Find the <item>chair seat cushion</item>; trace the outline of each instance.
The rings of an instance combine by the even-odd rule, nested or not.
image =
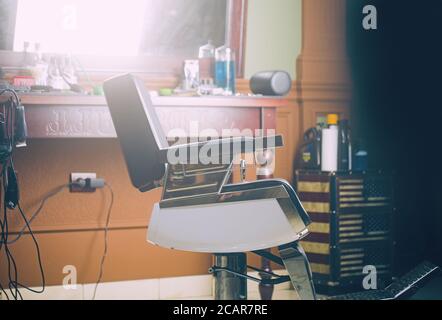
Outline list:
[[[258,190],[262,188],[275,188],[283,186],[290,198],[268,198],[242,201],[226,202],[177,207],[160,208],[159,204],[155,205],[149,225],[148,232],[148,241],[163,247],[187,251],[218,253],[229,253],[253,251],[275,247],[299,240],[306,234],[306,227],[310,222],[309,218],[292,187],[284,180],[272,179],[246,183],[226,185],[222,188],[221,193],[231,193]],[[296,210],[297,223],[293,224],[281,207],[280,200],[291,202]]]
[[[311,221],[308,214],[305,210],[295,191],[291,185],[285,180],[281,179],[264,179],[250,182],[235,184],[224,185],[220,193],[237,192],[257,189],[264,188],[268,188],[280,186],[284,187],[290,197],[292,204],[294,205],[300,216],[306,225],[310,225]]]
[[[181,207],[160,208],[159,204],[155,204],[151,219],[148,228],[148,241],[162,247],[186,251],[212,253],[233,253],[260,250],[275,247],[299,240],[306,230],[306,225],[299,224],[298,230],[294,230],[276,199],[264,199],[260,200],[233,202]]]

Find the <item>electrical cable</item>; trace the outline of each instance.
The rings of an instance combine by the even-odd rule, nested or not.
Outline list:
[[[11,300],[10,299],[6,291],[0,283],[0,289],[1,291],[5,296],[7,300]]]
[[[10,89],[2,89],[0,92],[0,96],[7,92],[7,93],[11,93],[14,97],[18,106],[20,104],[20,100],[17,94],[14,90]]]
[[[45,279],[39,245],[30,226],[33,220],[40,214],[46,203],[49,199],[57,195],[66,188],[76,183],[76,182],[59,186],[44,197],[36,211],[33,214],[29,220],[27,219],[23,209],[21,207],[20,203],[17,204],[22,217],[25,222],[25,225],[13,240],[7,241],[8,237],[0,243],[0,250],[2,245],[9,245],[18,241],[24,234],[27,228],[31,235],[37,250],[37,254],[40,271],[42,279],[42,290],[34,290],[20,283],[16,280],[12,280],[12,275],[10,278],[10,289],[15,289],[15,294],[13,294],[14,299],[21,296],[18,290],[18,286],[35,293],[43,293],[45,286]],[[98,286],[101,282],[104,271],[104,265],[108,249],[108,232],[110,220],[114,202],[114,194],[113,190],[109,184],[105,182],[105,185],[109,190],[111,197],[106,220],[105,229],[105,242],[104,251],[101,260],[99,276],[94,290],[93,299],[95,299],[96,293]],[[15,261],[11,259],[11,254],[8,255],[11,260],[10,265],[15,266]],[[3,224],[1,223],[0,227],[3,229]],[[5,295],[9,298],[5,291]]]
[[[3,245],[5,235],[4,230],[4,225],[1,218],[0,216],[0,228],[1,232],[0,245],[0,253]],[[4,178],[3,177],[3,169],[2,169],[0,174],[0,178]],[[2,196],[1,193],[1,187],[0,189],[0,200]],[[1,179],[0,180],[1,182]]]
[[[17,206],[25,224],[14,239],[9,240],[10,232],[9,233],[7,195],[9,179],[8,174],[12,174],[12,178],[17,182],[16,172],[14,166],[12,150],[15,146],[14,125],[15,113],[20,103],[19,97],[13,89],[5,89],[0,91],[0,96],[6,92],[11,93],[15,99],[15,105],[12,98],[9,100],[11,105],[4,107],[3,119],[0,119],[0,123],[5,126],[6,140],[8,149],[0,154],[0,163],[2,167],[0,174],[0,182],[3,188],[2,192],[3,216],[3,222],[0,216],[0,229],[1,233],[0,240],[0,252],[4,248],[7,261],[8,288],[13,299],[24,299],[19,289],[20,287],[35,293],[43,293],[46,286],[46,282],[40,248],[38,242],[31,227],[32,222],[36,219],[44,207],[47,201],[58,194],[65,188],[80,183],[75,182],[57,187],[44,197],[36,211],[34,212],[29,220],[21,206],[17,196],[12,205],[9,202],[9,208],[13,209]],[[17,265],[13,255],[8,246],[15,243],[25,234],[27,228],[35,245],[37,256],[39,269],[41,274],[42,286],[42,290],[34,290],[20,283],[19,278]],[[111,186],[107,183],[103,183],[109,190],[111,198],[107,214],[104,232],[104,251],[101,259],[99,275],[94,290],[93,299],[95,299],[97,290],[103,276],[104,270],[104,264],[108,253],[109,229],[110,220],[114,202],[114,193]],[[0,292],[4,293],[8,301],[10,298],[2,284],[0,282]],[[18,184],[16,191],[18,195]]]
[[[5,238],[5,227],[3,223],[1,217],[0,220],[0,224],[1,234],[0,251],[1,252],[3,246],[3,242]],[[5,295],[7,299],[8,301],[9,299],[9,297],[6,291],[0,282],[0,286],[1,290]],[[0,191],[1,193],[1,189],[0,187]],[[3,168],[2,171],[3,173]],[[1,195],[0,197],[1,199]]]
[[[110,220],[114,202],[114,193],[112,187],[106,181],[105,185],[108,189],[110,193],[111,197],[111,199],[108,210],[104,232],[105,232],[104,239],[104,249],[100,265],[100,269],[99,274],[94,290],[92,300],[95,300],[97,290],[100,283],[101,282],[104,270],[104,266],[105,260],[107,256],[108,246],[108,232]]]
[[[23,299],[15,283],[18,279],[18,272],[15,260],[8,246],[9,227],[6,203],[7,182],[6,171],[12,155],[11,150],[12,152],[13,139],[12,139],[14,127],[11,124],[13,120],[13,111],[20,103],[18,96],[14,90],[8,89],[0,90],[0,96],[7,92],[13,95],[15,99],[15,104],[12,98],[9,99],[10,104],[5,104],[3,118],[3,124],[5,128],[6,137],[6,141],[1,141],[7,143],[6,150],[2,150],[1,162],[2,166],[1,175],[1,182],[3,189],[2,198],[3,210],[3,220],[1,224],[2,239],[2,243],[1,247],[5,252],[7,262],[8,288],[13,299],[17,300],[18,298]]]
[[[42,263],[41,254],[40,248],[38,243],[27,219],[25,214],[20,205],[20,203],[18,203],[18,205],[19,211],[22,217],[25,222],[33,241],[36,248],[37,258],[41,275],[42,281],[42,289],[40,290],[35,290],[28,287],[18,282],[14,283],[16,287],[20,287],[25,289],[34,293],[43,293],[45,289],[46,283],[43,265]]]
[[[0,96],[7,92],[13,95],[15,99],[9,98],[9,104],[4,104],[4,109],[2,125],[4,126],[6,136],[1,143],[6,146],[6,149],[1,152],[0,162],[2,166],[0,182],[3,188],[2,196],[1,198],[3,206],[3,222],[0,218],[1,235],[0,250],[4,248],[7,262],[8,288],[13,299],[19,299],[23,300],[23,296],[19,290],[19,275],[17,265],[14,257],[9,247],[8,239],[9,235],[8,210],[8,206],[14,209],[16,204],[13,201],[12,206],[8,201],[9,176],[8,176],[7,172],[11,174],[15,182],[16,180],[16,173],[14,168],[12,151],[15,146],[14,142],[15,126],[13,122],[16,120],[16,112],[19,105],[20,107],[20,100],[16,92],[11,89],[5,89],[0,91]],[[38,245],[34,236],[33,238],[38,250],[37,253],[40,260],[39,261],[40,266],[42,267]],[[18,195],[19,193],[18,186],[14,186],[15,188],[17,204],[18,204]],[[2,290],[9,301],[9,296],[6,291],[0,283],[1,290]],[[26,224],[27,221],[22,211]],[[31,235],[33,235],[31,230],[30,228]]]
[[[6,189],[6,177],[4,173],[6,166],[4,165],[2,169],[3,173],[3,177],[2,181],[3,187],[3,198],[4,216],[3,229],[4,247],[6,255],[7,260],[8,272],[8,279],[9,281],[8,286],[11,294],[14,299],[22,298],[17,286],[15,285],[18,279],[18,272],[16,263],[14,258],[9,248],[8,243],[9,229],[6,203],[5,199]],[[11,271],[14,271],[12,276]]]
[[[40,204],[36,211],[34,212],[29,220],[29,225],[33,224],[32,223],[38,216],[41,212],[47,201],[51,198],[57,195],[63,191],[66,188],[70,187],[73,184],[66,184],[58,187],[54,188],[54,190],[47,194],[40,203]],[[26,223],[22,228],[17,234],[15,238],[9,241],[8,240],[8,244],[13,244],[19,240],[23,235],[25,232],[27,228]],[[0,243],[0,244],[4,242],[0,242]]]

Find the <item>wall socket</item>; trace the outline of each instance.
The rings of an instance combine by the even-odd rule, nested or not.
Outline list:
[[[95,179],[97,178],[97,174],[95,173],[71,173],[70,176],[70,183],[77,181],[80,179]],[[95,192],[96,189],[90,188],[83,188],[73,185],[71,185],[70,188],[70,192],[75,192],[88,193]]]

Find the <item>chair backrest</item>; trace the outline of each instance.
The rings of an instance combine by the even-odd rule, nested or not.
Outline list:
[[[149,94],[142,80],[130,74],[126,74],[106,80],[103,86],[105,95],[114,125],[126,162],[133,185],[142,191],[148,191],[155,187],[154,182],[162,178],[164,174],[165,168],[164,161],[162,163],[160,153],[169,146],[156,113]]]

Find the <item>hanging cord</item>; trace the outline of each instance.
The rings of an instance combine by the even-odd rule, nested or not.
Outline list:
[[[20,104],[20,100],[17,94],[14,90],[10,89],[2,89],[0,92],[0,96],[4,94],[4,93],[8,93],[12,95],[14,97],[15,101],[17,104],[18,105]]]
[[[55,188],[46,195],[40,203],[39,207],[37,209],[32,215],[30,219],[28,221],[30,226],[32,223],[38,216],[40,214],[46,203],[49,199],[57,195],[62,192],[65,188],[69,188],[72,184],[66,184]],[[26,223],[14,238],[14,239],[8,241],[7,243],[9,244],[13,244],[17,242],[23,235],[26,231],[27,227]],[[4,242],[3,241],[0,243],[0,244]]]
[[[45,286],[45,279],[39,245],[38,244],[30,226],[32,223],[39,215],[42,211],[47,201],[62,192],[64,189],[77,184],[76,182],[56,187],[44,197],[39,206],[28,221],[26,215],[20,204],[17,204],[22,217],[25,222],[25,225],[13,240],[8,240],[9,235],[5,238],[3,235],[8,233],[3,233],[4,225],[0,220],[0,226],[2,230],[2,237],[0,244],[0,250],[3,245],[8,245],[16,243],[25,233],[27,229],[31,235],[37,250],[37,254],[42,280],[43,286],[42,290],[34,290],[18,282],[16,277],[14,281],[10,275],[10,289],[14,290],[13,299],[19,298],[20,294],[17,287],[21,287],[29,291],[36,293],[43,293]],[[101,282],[104,272],[104,265],[107,255],[109,244],[108,246],[109,232],[109,225],[114,202],[114,193],[112,187],[107,183],[104,184],[108,188],[111,198],[107,214],[105,227],[104,229],[105,233],[104,237],[105,241],[103,254],[101,259],[99,275],[94,289],[93,300],[95,300],[96,294],[98,287]],[[9,254],[10,263],[8,268],[15,267],[12,269],[16,270],[15,262]],[[0,283],[0,290],[4,293],[9,301],[9,297]]]
[[[75,182],[60,186],[56,188],[45,196],[36,210],[29,220],[21,206],[19,201],[16,203],[22,218],[25,224],[14,239],[9,240],[8,207],[6,201],[6,195],[8,184],[8,167],[15,174],[12,151],[15,146],[14,137],[14,126],[13,121],[15,118],[15,108],[21,104],[18,96],[14,90],[8,89],[0,90],[0,94],[9,93],[15,98],[10,100],[11,102],[10,107],[6,106],[3,118],[1,121],[5,127],[6,139],[10,150],[1,159],[2,169],[0,175],[0,181],[3,187],[3,195],[2,199],[3,209],[3,221],[0,217],[0,228],[1,232],[0,241],[0,252],[4,248],[7,260],[8,288],[13,299],[23,299],[18,287],[20,287],[35,293],[43,293],[45,289],[46,283],[40,248],[37,240],[31,227],[32,222],[36,219],[43,209],[47,201],[51,198],[59,194],[65,188],[79,183]],[[26,231],[26,228],[29,232],[35,245],[42,282],[42,290],[34,290],[20,283],[19,279],[17,266],[14,258],[8,246],[17,242],[23,235]],[[104,251],[101,259],[99,275],[95,287],[93,295],[93,299],[95,299],[97,290],[103,276],[104,270],[104,264],[107,256],[109,235],[109,226],[114,200],[114,192],[109,184],[105,182],[105,186],[109,189],[111,199],[107,214],[106,223],[104,230]],[[9,301],[10,297],[0,282],[0,290]]]
[[[1,180],[3,188],[3,197],[2,201],[3,207],[3,220],[1,228],[2,230],[2,238],[4,242],[3,245],[5,252],[7,263],[8,284],[8,288],[14,300],[22,299],[21,293],[16,285],[18,281],[18,272],[16,263],[13,255],[9,248],[8,243],[9,229],[8,216],[8,212],[5,198],[7,186],[6,177],[6,173],[7,163],[3,163],[2,174],[2,178]]]
[[[92,300],[95,300],[98,287],[101,282],[104,270],[104,265],[108,250],[108,239],[109,225],[113,206],[114,202],[114,193],[112,187],[107,183],[105,183],[105,185],[108,189],[110,193],[111,197],[111,199],[108,210],[104,232],[104,249],[100,265],[100,269],[98,279],[95,285]]]
[[[37,240],[33,232],[27,219],[25,214],[20,205],[20,203],[18,203],[18,205],[19,211],[22,217],[31,236],[35,246],[36,247],[37,259],[41,275],[42,283],[42,289],[40,290],[35,290],[28,287],[16,281],[13,285],[17,288],[20,287],[34,293],[40,293],[40,294],[44,292],[46,285],[44,270],[42,262],[40,248]]]
[[[2,122],[5,134],[4,141],[1,141],[2,144],[6,144],[6,149],[2,151],[1,160],[2,169],[1,172],[1,182],[3,189],[2,199],[3,211],[3,222],[0,218],[1,236],[0,249],[4,249],[7,262],[8,288],[14,300],[23,299],[17,285],[18,281],[18,269],[13,255],[8,245],[9,228],[8,215],[8,210],[6,201],[7,197],[6,197],[8,185],[7,172],[9,168],[13,167],[13,160],[12,151],[14,147],[14,122],[16,109],[20,104],[19,98],[16,92],[11,89],[5,89],[0,91],[0,96],[8,92],[13,98],[9,98],[9,102],[4,103]],[[0,285],[8,300],[9,298],[2,285]]]

